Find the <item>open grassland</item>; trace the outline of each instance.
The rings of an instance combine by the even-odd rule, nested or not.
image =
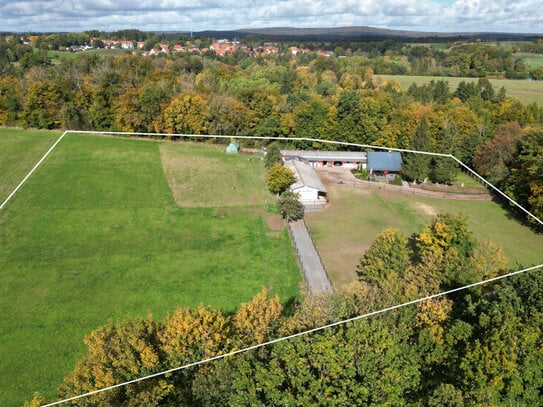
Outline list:
[[[224,198],[231,189],[231,182],[241,185],[250,172],[253,184],[260,182],[264,168],[261,161],[247,161],[245,156],[226,157],[221,163],[216,147],[167,145],[163,142],[134,140],[71,134],[67,136],[0,214],[0,308],[2,312],[0,328],[0,405],[20,405],[37,391],[54,398],[56,386],[71,369],[84,350],[83,336],[111,318],[145,316],[149,310],[159,319],[179,305],[194,307],[201,303],[229,312],[266,286],[285,301],[297,295],[301,278],[286,229],[270,230],[264,210],[236,199],[226,203],[240,205],[235,207],[196,208],[196,203],[185,197],[186,207],[177,207],[161,162],[161,150],[168,150],[170,160],[178,153],[178,160],[200,162],[207,152],[218,161],[219,169],[201,167],[202,180]],[[221,183],[222,177],[207,178],[206,171],[230,173],[229,183]],[[198,176],[186,175],[196,186]],[[0,184],[4,185],[6,172],[1,172]],[[0,131],[0,140],[11,136]]]
[[[500,79],[490,79],[490,81],[496,91],[504,87],[506,91],[506,95],[519,100],[526,104],[536,102],[541,105],[543,100],[543,82],[539,81]],[[376,75],[376,78],[380,78],[383,81],[394,80],[398,82],[403,90],[407,90],[412,83],[419,85],[426,84],[432,80],[436,81],[441,80],[447,81],[451,91],[455,91],[461,81],[470,82],[476,82],[478,78],[451,77],[431,76],[388,75]]]
[[[176,203],[180,206],[212,207],[254,205],[263,207],[267,201],[272,201],[276,198],[269,193],[263,180],[265,170],[259,156],[240,156],[236,154],[224,154],[225,146],[190,143],[162,143],[160,146],[161,160]]]
[[[0,202],[3,202],[43,155],[54,143],[61,133],[47,131],[11,129],[1,128],[0,133]]]
[[[51,50],[47,51],[47,54],[53,64],[60,64],[64,60],[70,60],[75,59],[78,55],[87,54],[95,54],[103,56],[113,56],[113,57],[125,55],[130,54],[133,50],[127,50],[119,48],[117,49],[92,49],[84,51],[80,51],[76,52],[69,51]]]
[[[527,67],[532,68],[532,69],[537,68],[543,65],[543,55],[539,54],[535,54],[523,53],[522,54],[518,54],[523,60]]]
[[[324,212],[306,214],[306,221],[334,286],[346,284],[356,279],[355,269],[360,258],[373,242],[376,235],[389,227],[397,228],[407,236],[420,231],[438,211],[447,211],[467,217],[469,226],[479,241],[491,241],[502,248],[513,268],[543,263],[543,236],[534,233],[528,228],[511,219],[506,210],[496,203],[488,201],[458,201],[407,195],[391,192],[371,190],[352,186],[329,184],[327,187],[331,203]]]

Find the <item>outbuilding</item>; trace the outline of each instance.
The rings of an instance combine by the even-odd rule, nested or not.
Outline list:
[[[240,149],[240,145],[236,142],[235,141],[231,141],[226,148],[226,152],[229,153],[239,153]]]
[[[393,179],[395,175],[401,173],[402,167],[402,158],[400,152],[368,152],[367,154],[368,160],[367,167],[370,173],[370,177],[379,178]]]
[[[316,173],[312,166],[298,159],[293,159],[285,161],[285,166],[293,171],[296,177],[296,181],[290,188],[291,190],[299,195],[299,199],[306,209],[312,206],[323,205],[327,203],[327,192],[326,188]]]
[[[297,157],[306,161],[313,167],[327,167],[340,166],[351,169],[358,168],[365,168],[367,161],[367,153],[358,151],[331,151],[309,150],[281,150],[282,157],[286,160],[292,158]]]

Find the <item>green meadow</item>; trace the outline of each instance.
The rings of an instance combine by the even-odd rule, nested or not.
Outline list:
[[[32,130],[0,129],[0,203],[4,201],[13,190],[21,181],[35,164],[55,142],[62,133],[56,132],[36,130]]]
[[[418,232],[440,211],[446,211],[466,217],[469,227],[480,242],[490,241],[501,248],[510,261],[510,267],[516,270],[520,267],[543,264],[543,235],[537,234],[511,217],[507,209],[492,201],[461,201],[409,195],[394,192],[373,190],[342,185],[327,184],[331,204],[325,211],[313,214],[306,214],[305,218],[318,250],[333,283],[336,287],[353,281],[356,277],[355,269],[360,258],[373,242],[377,234],[390,227],[396,228],[407,236]]]
[[[489,79],[491,83],[496,91],[504,87],[506,91],[506,95],[519,100],[526,104],[536,102],[541,105],[543,98],[543,85],[540,81],[501,79]],[[433,80],[436,81],[443,80],[448,82],[450,91],[454,92],[461,81],[470,82],[476,82],[479,78],[453,77],[431,76],[390,75],[377,75],[374,77],[379,78],[383,81],[394,80],[398,82],[403,90],[407,90],[412,83],[419,85],[426,84]]]
[[[0,406],[20,405],[37,391],[53,399],[58,385],[85,350],[83,336],[112,318],[143,317],[150,311],[159,320],[178,306],[195,307],[201,303],[232,313],[242,302],[250,300],[263,287],[268,287],[285,302],[298,295],[301,277],[286,229],[270,229],[269,216],[264,210],[264,201],[273,198],[266,192],[262,178],[264,168],[261,160],[239,155],[227,156],[221,146],[139,140],[68,134],[35,173],[0,213],[0,364]],[[0,190],[5,197],[60,134],[0,130]],[[192,201],[183,180],[195,187],[204,186],[217,194],[202,195],[196,192]],[[188,162],[199,168],[193,173],[185,168]],[[4,157],[20,157],[7,164]]]

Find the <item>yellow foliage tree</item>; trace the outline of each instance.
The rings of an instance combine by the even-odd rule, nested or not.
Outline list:
[[[203,95],[195,93],[185,93],[172,100],[168,106],[164,110],[162,117],[162,122],[158,124],[157,132],[163,131],[167,133],[202,134],[206,134],[207,130],[208,112],[209,108],[206,100]]]
[[[168,355],[168,359],[177,364],[208,358],[221,353],[228,341],[229,331],[226,319],[220,311],[201,305],[194,311],[178,307],[174,313],[166,318],[158,335],[162,350]]]
[[[282,310],[282,306],[278,296],[269,299],[267,288],[263,288],[249,303],[242,303],[240,308],[234,316],[233,321],[233,327],[235,331],[235,337],[241,344],[246,345],[261,343],[269,339],[271,334],[275,332],[278,327]]]

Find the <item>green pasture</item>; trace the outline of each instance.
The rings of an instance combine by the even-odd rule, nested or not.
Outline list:
[[[397,228],[407,236],[420,231],[438,211],[447,211],[467,217],[469,226],[479,241],[490,241],[502,248],[504,253],[510,260],[511,267],[517,269],[521,266],[543,264],[543,236],[536,234],[510,217],[509,212],[497,203],[489,201],[464,201],[430,198],[342,185],[327,185],[331,204],[325,211],[315,214],[307,213],[305,219],[313,236],[320,255],[335,286],[346,284],[356,278],[355,268],[360,258],[372,243],[376,235],[388,227]]]
[[[121,56],[127,54],[127,50],[119,48],[120,49],[92,49],[84,51],[72,52],[74,51],[69,51],[51,50],[47,51],[47,54],[53,64],[60,64],[62,59],[70,60],[75,58],[78,55],[82,53],[92,53],[104,56]]]
[[[162,161],[161,150],[167,149],[170,159],[199,163],[206,154],[220,164],[217,168],[199,167],[202,182],[223,197],[235,194],[231,184],[242,185],[245,181],[252,188],[262,182],[263,163],[240,155],[228,156],[215,146],[176,145],[165,142],[124,139],[70,134],[64,139],[0,214],[0,355],[0,406],[20,405],[37,391],[54,400],[56,386],[71,369],[84,351],[83,336],[112,318],[144,316],[150,311],[158,320],[179,306],[196,307],[200,302],[231,313],[242,302],[247,301],[266,285],[285,302],[298,294],[301,277],[286,229],[271,231],[264,207],[225,198],[213,207],[197,207],[187,198],[187,206],[177,206]],[[0,146],[7,146],[31,167],[34,161],[24,154],[36,150],[33,133],[0,131]],[[0,183],[5,191],[14,182],[4,169],[0,174]],[[209,171],[228,174],[228,182],[221,182],[225,177],[206,177]],[[21,148],[10,138],[17,138],[33,148]],[[45,135],[48,145],[58,134]],[[197,183],[198,174],[190,174],[191,182]],[[9,155],[3,147],[0,154]]]
[[[536,102],[542,105],[543,97],[543,83],[539,81],[500,79],[489,79],[495,90],[497,91],[503,87],[505,88],[507,96],[509,96],[519,100],[526,104]],[[431,76],[390,75],[376,75],[376,78],[380,78],[383,81],[394,80],[398,82],[403,90],[407,90],[412,83],[419,85],[426,84],[433,80],[436,81],[443,80],[448,82],[449,88],[452,92],[457,89],[459,83],[463,81],[468,82],[477,82],[478,78],[453,77]]]
[[[523,60],[526,65],[527,66],[532,69],[537,68],[543,65],[543,55],[539,54],[532,54],[524,53],[519,55]]]
[[[0,203],[3,202],[33,167],[36,163],[54,143],[61,133],[47,131],[33,130],[5,129],[0,129]]]

